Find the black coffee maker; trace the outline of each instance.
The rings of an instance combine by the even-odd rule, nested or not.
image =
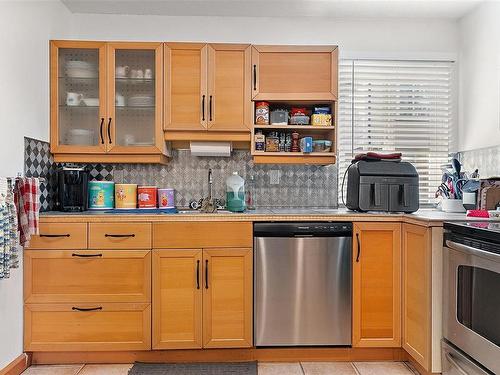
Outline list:
[[[89,172],[86,167],[72,166],[63,166],[57,171],[58,179],[58,206],[60,211],[69,212],[77,212],[86,211],[88,207],[88,188]]]

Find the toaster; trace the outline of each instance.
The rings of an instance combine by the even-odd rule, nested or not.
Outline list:
[[[352,210],[363,211],[402,212],[407,213],[416,212],[419,208],[419,176],[414,166],[408,162],[379,160],[375,161],[369,161],[361,160],[355,162],[348,167],[347,182],[347,198],[346,207]]]

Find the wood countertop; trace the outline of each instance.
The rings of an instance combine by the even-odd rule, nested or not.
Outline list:
[[[271,208],[267,209],[259,209],[242,213],[231,213],[223,212],[211,214],[197,213],[186,213],[168,214],[156,213],[152,214],[147,212],[134,214],[104,211],[88,211],[81,213],[67,213],[55,211],[46,212],[40,214],[41,221],[46,222],[136,222],[192,221],[250,221],[254,222],[267,221],[359,221],[405,222],[429,227],[436,226],[442,226],[443,221],[485,220],[481,219],[467,218],[464,214],[448,213],[432,209],[422,209],[412,214],[368,212],[364,213],[356,212],[345,209],[292,209]]]

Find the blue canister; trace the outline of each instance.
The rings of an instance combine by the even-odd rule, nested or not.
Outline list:
[[[89,184],[88,195],[89,193],[89,209],[114,209],[114,182],[110,181],[90,181]]]

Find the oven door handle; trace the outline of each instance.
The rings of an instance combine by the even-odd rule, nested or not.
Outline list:
[[[457,362],[450,353],[446,352],[445,355],[446,358],[451,365],[456,368],[460,375],[468,375],[468,374]]]
[[[454,241],[446,240],[446,244],[448,248],[459,251],[464,252],[471,255],[476,256],[482,257],[495,262],[500,263],[500,255],[494,253],[488,252],[455,242]]]

